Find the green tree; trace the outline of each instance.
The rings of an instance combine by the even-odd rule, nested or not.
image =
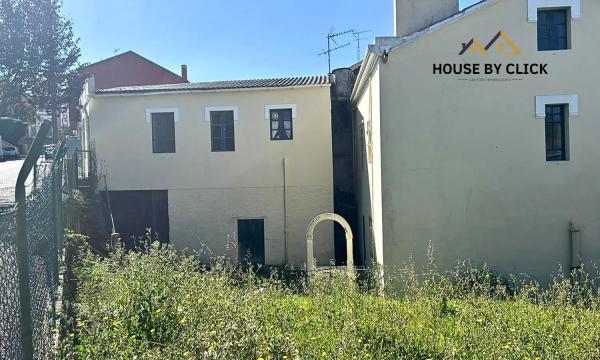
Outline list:
[[[34,45],[34,36],[35,26],[32,22],[31,11],[31,3],[19,0],[0,0],[0,116],[10,116],[30,122],[36,120],[35,110],[30,101],[29,97],[40,63],[39,52]]]
[[[58,135],[58,117],[63,106],[79,92],[80,81],[77,71],[80,52],[77,39],[74,34],[71,21],[61,14],[62,0],[0,0],[0,115],[17,117],[27,121],[35,120],[35,111],[45,111],[52,116],[54,140]]]
[[[56,142],[58,135],[58,116],[64,105],[74,98],[79,89],[78,61],[81,54],[78,44],[79,39],[75,37],[72,27],[72,22],[61,14],[62,0],[34,0],[36,13],[39,17],[39,27],[35,37],[38,43],[42,60],[39,75],[33,88],[34,102],[38,108],[47,111],[52,117],[53,137]]]
[[[24,136],[27,130],[27,124],[19,120],[5,117],[0,117],[0,138],[12,144],[17,144],[20,139]]]

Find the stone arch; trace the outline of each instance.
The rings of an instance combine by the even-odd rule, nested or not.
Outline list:
[[[346,269],[348,274],[351,275],[354,273],[353,250],[353,236],[351,228],[348,222],[340,215],[332,213],[325,213],[318,215],[312,219],[307,228],[306,234],[307,250],[307,270],[309,273],[315,270],[314,251],[313,245],[314,231],[317,225],[322,222],[328,220],[336,222],[342,226],[345,232],[346,241],[347,261]]]

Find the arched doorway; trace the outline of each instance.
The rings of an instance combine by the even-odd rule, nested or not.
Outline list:
[[[322,222],[327,220],[336,222],[342,226],[345,232],[346,243],[347,261],[346,270],[349,275],[354,274],[353,247],[353,236],[351,228],[348,222],[340,215],[332,213],[324,213],[326,214],[321,214],[312,219],[308,226],[306,233],[307,251],[307,271],[310,273],[316,269],[316,265],[314,259],[314,249],[313,247],[314,231],[317,225]]]

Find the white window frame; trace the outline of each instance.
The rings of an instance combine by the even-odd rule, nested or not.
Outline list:
[[[292,111],[292,119],[296,119],[297,117],[297,108],[296,104],[280,104],[276,105],[265,105],[265,120],[270,120],[270,112],[271,110],[284,109],[291,109]]]
[[[206,122],[210,122],[210,118],[211,112],[222,111],[233,111],[234,122],[239,120],[239,110],[238,106],[219,106],[217,107],[205,107],[205,120]]]
[[[177,122],[179,121],[179,110],[178,108],[170,107],[163,107],[159,108],[146,108],[145,111],[145,121],[149,123],[150,122],[152,121],[152,114],[155,113],[174,113],[174,121]]]
[[[538,9],[551,8],[562,8],[569,7],[571,10],[571,19],[581,19],[581,0],[528,0],[528,22],[537,22],[538,20],[537,13]]]
[[[569,117],[579,116],[579,108],[578,95],[574,94],[572,95],[554,95],[536,96],[535,101],[535,108],[536,118],[546,118],[546,105],[550,105],[569,104]]]

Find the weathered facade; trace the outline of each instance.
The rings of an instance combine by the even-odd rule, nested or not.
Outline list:
[[[118,230],[124,237],[143,235],[144,227],[153,224],[153,230],[176,247],[203,251],[205,259],[215,255],[225,255],[235,259],[250,253],[255,261],[271,265],[303,265],[306,261],[306,227],[315,215],[333,211],[333,193],[330,82],[327,76],[317,77],[116,88],[105,90],[94,90],[93,79],[88,80],[82,101],[84,147],[95,150],[101,175],[105,175]],[[315,256],[319,264],[328,264],[334,257],[333,224],[327,223],[318,226],[315,233]],[[126,216],[137,207],[136,217]]]
[[[586,262],[600,262],[600,166],[599,124],[597,115],[600,111],[597,58],[600,51],[594,28],[600,21],[600,2],[593,0],[487,0],[403,37],[378,39],[369,48],[352,96],[355,107],[359,217],[359,236],[367,245],[370,259],[387,267],[400,266],[412,257],[418,266],[425,264],[428,244],[434,244],[438,267],[449,269],[459,260],[469,260],[477,265],[485,264],[502,273],[527,273],[544,282],[561,266],[566,270]]]
[[[355,181],[354,147],[353,141],[354,135],[352,117],[352,105],[350,101],[352,90],[360,64],[359,63],[347,68],[341,68],[333,71],[332,76],[331,94],[333,170],[334,198],[334,207],[335,213],[341,216],[349,223],[353,233],[357,231],[357,220],[356,215],[357,211]],[[346,236],[344,229],[340,226],[334,226],[336,264],[341,265],[347,263],[347,255],[345,246]],[[354,257],[358,265],[364,265],[359,250],[361,245],[356,245],[354,249]]]

